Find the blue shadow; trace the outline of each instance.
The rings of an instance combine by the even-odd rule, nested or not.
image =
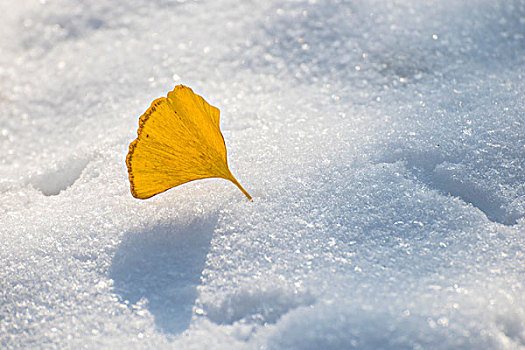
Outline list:
[[[217,221],[217,217],[203,219],[198,219],[186,225],[176,224],[166,224],[155,226],[146,230],[128,233],[115,254],[108,276],[114,280],[114,292],[132,305],[142,299],[146,299],[146,307],[154,316],[157,327],[163,332],[175,335],[181,333],[189,327],[192,315],[192,310],[197,294],[197,287],[200,283],[200,279],[205,263],[212,235]]]

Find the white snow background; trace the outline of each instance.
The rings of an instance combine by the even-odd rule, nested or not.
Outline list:
[[[169,0],[0,0],[0,348],[255,349],[525,349],[525,0],[436,1],[414,0],[175,1]],[[152,102],[183,82],[221,110],[221,125],[228,149],[230,168],[255,201],[249,202],[235,186],[221,179],[192,182],[145,201],[131,197],[125,160],[129,143],[135,138],[139,117]]]

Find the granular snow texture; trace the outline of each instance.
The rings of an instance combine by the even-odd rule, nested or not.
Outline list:
[[[247,349],[525,349],[525,0],[460,1],[342,0],[247,1],[97,0],[2,0],[0,10],[0,209],[0,348]],[[131,197],[125,159],[129,144],[136,136],[138,119],[151,102],[183,82],[221,110],[221,125],[228,149],[231,170],[255,200],[251,202],[228,181],[214,179],[192,182],[145,201]]]

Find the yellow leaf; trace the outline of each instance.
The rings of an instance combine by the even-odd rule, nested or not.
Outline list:
[[[137,138],[130,144],[126,162],[128,169],[131,191],[133,196],[140,199],[146,199],[179,185],[195,180],[207,178],[222,178],[232,182],[251,200],[251,196],[237,181],[228,168],[226,146],[219,126],[220,110],[210,105],[200,96],[196,94],[189,88],[179,84],[166,97],[157,98],[140,118]]]

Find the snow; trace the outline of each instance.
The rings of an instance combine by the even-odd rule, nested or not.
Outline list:
[[[426,1],[352,0],[239,2],[231,0],[210,1],[134,0],[96,1],[66,0],[1,1],[0,44],[0,288],[0,348],[354,349],[524,349],[525,337],[525,1],[503,1]],[[163,96],[181,82],[221,109],[221,125],[227,144],[231,171],[254,198],[252,203],[229,182],[213,179],[189,183],[143,202],[130,195],[125,160],[129,143],[135,138],[139,118],[154,98]]]

